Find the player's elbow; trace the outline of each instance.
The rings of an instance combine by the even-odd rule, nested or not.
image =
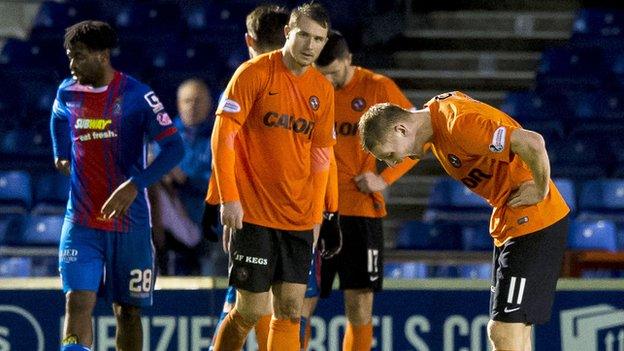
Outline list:
[[[522,129],[518,129],[513,132],[511,136],[511,147],[513,152],[521,155],[524,154],[539,154],[546,151],[545,145],[545,141],[543,137],[538,133],[531,131]]]

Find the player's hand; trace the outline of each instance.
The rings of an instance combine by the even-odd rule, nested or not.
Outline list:
[[[207,203],[206,202],[202,217],[202,234],[208,241],[213,242],[219,242],[219,216],[220,206]]]
[[[64,175],[69,176],[70,174],[71,168],[70,161],[66,159],[55,158],[55,167],[58,171]]]
[[[323,258],[328,259],[340,252],[342,245],[342,234],[339,222],[339,216],[338,212],[325,212],[323,216],[323,221],[320,228],[319,240],[318,247]]]
[[[221,205],[221,223],[226,226],[232,229],[242,229],[243,216],[244,212],[240,201],[229,201],[231,202],[226,202]]]
[[[512,191],[507,201],[507,205],[513,208],[524,206],[528,206],[536,204],[540,202],[545,198],[548,193],[548,187],[545,192],[541,190],[535,185],[534,181],[530,180],[523,183],[516,189]]]
[[[388,185],[383,178],[379,175],[369,171],[367,171],[353,178],[359,190],[364,193],[371,193],[381,191],[385,189]]]
[[[138,191],[134,183],[129,179],[117,188],[105,202],[101,209],[101,213],[108,219],[113,218],[117,218],[123,216],[138,194]]]
[[[172,181],[178,184],[184,184],[186,181],[188,177],[186,173],[178,166],[176,166],[169,172],[169,176],[170,176]]]

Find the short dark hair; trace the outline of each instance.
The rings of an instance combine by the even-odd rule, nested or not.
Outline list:
[[[317,60],[316,59],[316,64],[320,66],[326,66],[330,64],[337,59],[342,59],[346,58],[350,54],[350,50],[348,46],[347,42],[343,35],[339,31],[332,30],[329,35],[326,43]]]
[[[285,41],[283,29],[288,22],[289,16],[288,11],[283,7],[276,5],[260,5],[247,15],[246,20],[247,33],[254,39],[258,47],[262,51],[269,51],[278,49],[282,47]]]
[[[106,22],[90,20],[86,20],[75,24],[65,29],[64,44],[65,49],[70,49],[78,43],[83,43],[90,51],[100,51],[117,47],[118,38],[114,29]]]
[[[289,26],[295,25],[301,16],[305,16],[311,19],[329,31],[331,27],[329,16],[325,8],[319,3],[313,1],[305,3],[293,9],[290,15]]]

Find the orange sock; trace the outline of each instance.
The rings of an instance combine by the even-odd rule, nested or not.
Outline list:
[[[372,344],[372,324],[370,323],[363,325],[359,326],[355,326],[348,322],[347,321],[347,325],[343,342],[343,351],[370,351]]]
[[[299,320],[281,319],[274,319],[271,320],[268,341],[268,351],[299,351],[301,346],[300,343],[300,325]]]
[[[309,320],[307,324],[306,322],[305,330],[304,341],[302,350],[305,351],[308,349],[309,341],[311,337],[311,326]]]
[[[268,314],[260,318],[256,324],[255,329],[256,337],[258,344],[258,351],[268,351],[268,342],[269,332],[272,315]]]
[[[246,321],[242,315],[234,308],[228,314],[223,321],[216,335],[215,336],[214,351],[228,351],[241,350],[250,331],[253,328],[254,324]]]

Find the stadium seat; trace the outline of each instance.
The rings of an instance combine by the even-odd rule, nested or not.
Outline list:
[[[470,251],[484,251],[493,249],[493,240],[489,232],[489,222],[485,221],[483,222],[467,223],[463,224],[461,229],[462,239],[462,249]]]
[[[27,218],[24,224],[24,229],[22,239],[22,243],[28,245],[57,245],[59,244],[64,217],[60,216],[38,216],[34,215]]]
[[[624,226],[621,226],[617,232],[617,245],[618,251],[624,251]]]
[[[624,118],[624,95],[618,91],[600,91],[584,92],[573,92],[567,94],[569,106],[569,110],[573,112],[574,118],[581,119],[585,122],[596,120],[611,120],[615,121]]]
[[[608,147],[606,153],[603,147],[592,140],[576,139],[568,140],[550,143],[548,147],[548,152],[551,164],[553,177],[579,179],[593,179],[603,177],[608,173],[609,163]]]
[[[417,262],[389,262],[384,265],[384,277],[388,278],[397,279],[424,279],[428,277],[428,267],[425,263]]]
[[[429,206],[434,208],[443,209],[466,209],[483,210],[489,213],[491,208],[485,200],[471,191],[466,186],[459,182],[448,177],[441,177],[436,180],[429,197]]]
[[[10,218],[0,218],[0,246],[6,245],[11,243],[11,233],[12,219]]]
[[[605,67],[603,56],[601,51],[589,48],[572,48],[561,47],[546,49],[543,53],[538,67],[536,80],[538,88],[542,90],[567,91],[565,90],[598,89],[604,87],[613,82],[609,79],[609,71]]]
[[[9,214],[21,214],[25,213],[30,209],[32,201],[32,194],[31,179],[29,174],[23,171],[4,171],[0,173],[0,214],[6,215]]]
[[[482,263],[478,264],[466,264],[458,266],[459,276],[461,278],[475,279],[490,280],[492,277],[492,265],[489,263]]]
[[[576,193],[575,189],[574,182],[569,179],[561,178],[556,178],[552,180],[568,205],[573,214],[576,210]]]
[[[399,230],[397,235],[396,244],[396,249],[417,250],[456,250],[461,249],[461,234],[458,226],[450,223],[426,223],[418,221],[406,221]]]
[[[34,128],[34,126],[24,126],[24,128],[15,129],[6,133],[0,143],[0,151],[13,157],[20,156],[46,156],[50,155],[50,148],[51,144],[49,132],[42,128]]]
[[[181,15],[180,8],[176,2],[129,2],[128,4],[119,9],[114,20],[114,24],[118,31],[120,36],[129,40],[142,40],[159,46],[162,50],[162,46],[157,43],[176,43],[182,35],[183,31],[183,26],[180,21]]]
[[[579,209],[585,211],[595,211],[611,213],[617,213],[624,210],[624,180],[618,179],[603,179],[601,180],[591,180],[582,184],[581,192],[579,198]]]
[[[455,265],[433,265],[429,267],[428,272],[428,276],[432,278],[456,278],[460,277],[459,267]]]
[[[31,269],[32,267],[31,258],[25,257],[11,257],[9,258],[0,258],[0,277],[14,278],[18,277],[22,278],[31,276]]]
[[[568,102],[565,95],[552,92],[544,93],[540,93],[533,91],[517,91],[508,93],[501,107],[503,111],[517,120],[522,124],[529,121],[555,121],[560,120],[570,114],[568,107]]]
[[[568,246],[570,249],[583,250],[599,250],[616,251],[617,249],[616,236],[616,226],[612,221],[606,220],[591,221],[585,220],[577,220],[572,221],[568,238]]]
[[[35,215],[64,215],[68,198],[70,183],[70,178],[59,173],[51,173],[40,176],[35,183],[35,191],[34,193],[35,201],[33,209],[31,213]]]
[[[579,10],[573,23],[572,34],[570,41],[574,46],[587,47],[598,47],[607,48],[616,46],[621,48],[624,43],[624,12],[620,10],[591,8],[585,8]]]

